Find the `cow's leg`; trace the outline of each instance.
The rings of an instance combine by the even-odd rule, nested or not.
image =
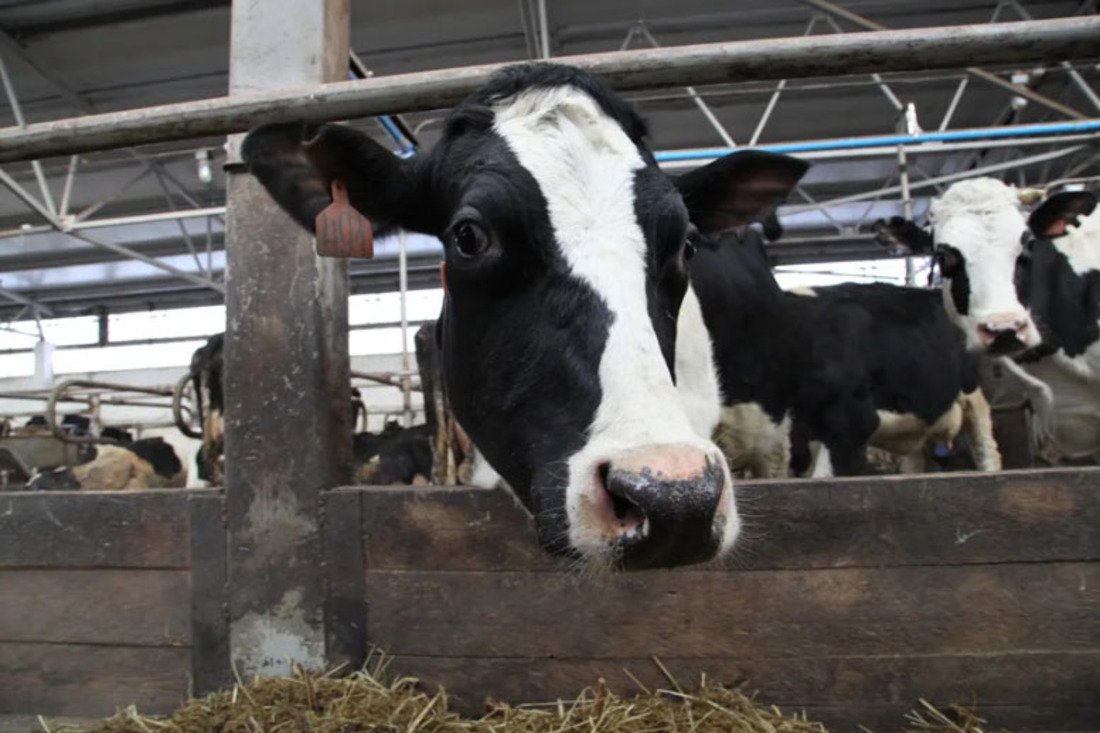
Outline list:
[[[981,389],[977,388],[973,392],[961,394],[959,400],[963,414],[963,427],[970,441],[972,455],[978,470],[990,472],[1002,470],[1002,457],[993,433],[992,413],[990,406]]]
[[[911,474],[924,473],[926,466],[925,456],[923,450],[900,456],[899,462],[899,473],[904,474]]]
[[[776,424],[756,403],[740,403],[723,407],[720,412],[719,422],[711,438],[722,451],[733,474],[746,469],[754,478],[783,478],[789,476],[790,452],[790,421],[786,418]]]
[[[809,475],[810,478],[826,478],[834,476],[835,472],[833,467],[830,450],[823,444],[817,443],[810,449],[813,454],[812,465]]]

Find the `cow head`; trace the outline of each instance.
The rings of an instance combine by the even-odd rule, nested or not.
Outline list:
[[[940,197],[933,201],[928,212],[931,234],[900,218],[875,224],[881,242],[917,254],[930,254],[934,257],[942,276],[945,308],[965,335],[968,348],[993,354],[1009,354],[1037,346],[1042,339],[1029,310],[1022,303],[1015,284],[1019,262],[1026,255],[1025,247],[1028,231],[1021,204],[1021,192],[995,179],[977,178],[955,183]]]
[[[443,376],[455,415],[485,457],[534,515],[542,547],[596,564],[630,568],[668,566],[703,561],[728,550],[740,530],[728,468],[710,437],[719,408],[711,348],[685,265],[695,237],[742,218],[721,161],[678,185],[658,169],[645,142],[646,126],[631,108],[586,73],[564,66],[533,64],[506,68],[448,115],[440,142],[430,153],[402,160],[358,131],[342,126],[272,125],[252,131],[241,150],[249,169],[296,220],[312,231],[315,216],[331,202],[330,185],[338,178],[346,185],[350,202],[379,229],[398,227],[438,236],[444,244],[445,305],[439,322]],[[698,387],[706,396],[693,402],[687,393]],[[707,204],[687,209],[684,196]],[[697,193],[704,183],[713,195]]]
[[[1100,216],[1095,195],[1085,191],[1065,191],[1049,196],[1030,216],[1028,222],[1034,237],[1029,243],[1017,277],[1017,284],[1021,297],[1034,313],[1042,331],[1043,345],[1033,356],[1041,356],[1063,349],[1068,356],[1080,355],[1100,338]]]

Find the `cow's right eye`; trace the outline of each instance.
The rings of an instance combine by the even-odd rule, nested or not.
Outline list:
[[[471,258],[478,256],[488,249],[489,239],[485,231],[474,221],[459,221],[452,229],[451,237],[454,247],[461,256]]]

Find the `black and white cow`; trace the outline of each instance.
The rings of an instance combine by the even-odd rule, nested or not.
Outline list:
[[[928,442],[953,439],[964,425],[970,431],[978,465],[985,470],[998,470],[1001,462],[992,433],[989,408],[978,389],[977,357],[963,349],[961,335],[948,319],[934,292],[879,284],[849,284],[785,294],[774,277],[761,234],[751,229],[727,235],[720,246],[703,246],[691,264],[693,280],[714,339],[725,404],[717,438],[734,468],[762,477],[786,476],[790,467],[799,474],[811,467],[810,442],[819,442],[826,450],[815,466],[815,475],[860,473],[865,471],[868,444],[905,458],[901,466],[913,471],[923,464],[922,451]],[[809,166],[792,159],[749,153],[756,158],[755,167],[792,187]],[[774,221],[764,232],[776,239],[782,231]]]
[[[793,432],[799,446],[812,439],[823,443],[837,473],[852,474],[864,471],[867,442],[878,424],[866,369],[867,316],[862,310],[842,304],[835,305],[812,298],[787,297],[773,276],[760,235],[753,229],[741,229],[714,240],[701,242],[691,263],[692,278],[713,343],[721,386],[723,407],[716,437],[734,469],[760,477],[787,477],[792,463],[791,442]],[[785,170],[783,190],[790,190],[807,167],[793,159],[751,152],[740,154],[760,170]]]
[[[929,215],[930,234],[897,219],[882,229],[896,242],[918,252],[934,254],[942,272],[945,307],[973,346],[994,355],[1014,357],[1001,361],[1028,386],[1046,439],[1061,457],[1075,459],[1100,458],[1100,252],[1100,215],[1094,213],[1096,198],[1084,191],[1053,196],[1026,218],[1020,199],[1031,195],[989,177],[957,182],[931,204]]]
[[[224,478],[224,400],[222,373],[224,362],[224,332],[212,336],[193,353],[189,370],[192,382],[202,435],[201,445],[196,456],[197,473],[199,478],[213,485],[221,485]]]
[[[27,491],[80,490],[120,491],[163,488],[181,488],[186,485],[187,473],[173,447],[159,436],[115,444],[86,445],[79,447],[77,464],[37,470],[27,483]],[[105,433],[103,437],[112,437],[121,433]]]
[[[736,158],[721,160],[675,182],[659,170],[646,143],[646,128],[639,115],[595,79],[571,67],[537,64],[508,67],[448,115],[441,142],[428,154],[403,160],[354,129],[338,126],[272,125],[253,131],[241,148],[245,162],[279,204],[307,229],[332,200],[330,188],[337,178],[347,186],[351,203],[380,229],[400,227],[439,236],[445,244],[445,308],[440,318],[443,372],[455,416],[492,466],[533,513],[541,546],[594,563],[631,568],[680,565],[709,559],[730,549],[740,529],[728,467],[710,437],[718,421],[720,401],[711,345],[686,265],[696,238],[705,238],[744,224],[779,194],[768,184],[740,186]]]
[[[926,450],[938,443],[949,443],[964,431],[975,466],[982,471],[999,471],[1003,464],[993,432],[991,409],[980,386],[980,355],[967,347],[962,333],[949,318],[938,291],[879,283],[850,283],[813,289],[812,296],[827,306],[843,304],[862,309],[866,314],[864,363],[878,423],[867,444],[893,455],[903,473],[924,471]]]

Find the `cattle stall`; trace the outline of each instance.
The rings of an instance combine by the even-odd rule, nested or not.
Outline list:
[[[539,553],[530,518],[503,491],[447,487],[404,489],[348,486],[347,262],[314,257],[312,243],[242,170],[233,137],[229,168],[226,384],[226,484],[224,490],[0,495],[0,714],[101,716],[133,703],[148,712],[168,712],[188,696],[231,686],[236,676],[286,674],[294,663],[314,668],[361,664],[374,647],[394,656],[389,670],[448,687],[467,709],[477,709],[486,695],[519,703],[572,695],[601,676],[620,691],[662,680],[655,658],[688,686],[700,676],[760,693],[760,699],[842,726],[896,727],[920,698],[971,705],[1001,726],[1045,730],[1086,730],[1100,718],[1100,468],[738,484],[738,500],[747,525],[740,552],[722,566],[590,577]],[[264,13],[252,3],[232,4],[232,92],[228,97],[0,130],[0,162],[247,130],[262,121],[321,120],[445,107],[482,83],[494,67],[484,66],[345,82],[348,0],[324,0]],[[750,41],[563,58],[626,90],[756,79],[1063,60],[1100,52],[1097,18],[1030,22],[1026,27],[971,26]]]
[[[345,487],[321,493],[322,608],[328,664],[361,663],[374,646],[393,655],[390,670],[446,686],[464,709],[477,710],[486,696],[517,702],[568,697],[602,677],[619,692],[663,683],[655,657],[684,685],[706,679],[758,692],[759,699],[841,726],[891,730],[920,699],[971,705],[997,725],[1014,729],[1084,730],[1100,718],[1100,519],[1100,469],[1051,470],[739,484],[747,520],[745,547],[723,565],[586,578],[538,551],[530,519],[504,491],[461,488]],[[219,490],[177,492],[0,494],[0,711],[98,717],[135,702],[145,712],[169,712],[188,695],[232,685],[226,579],[225,498]]]

